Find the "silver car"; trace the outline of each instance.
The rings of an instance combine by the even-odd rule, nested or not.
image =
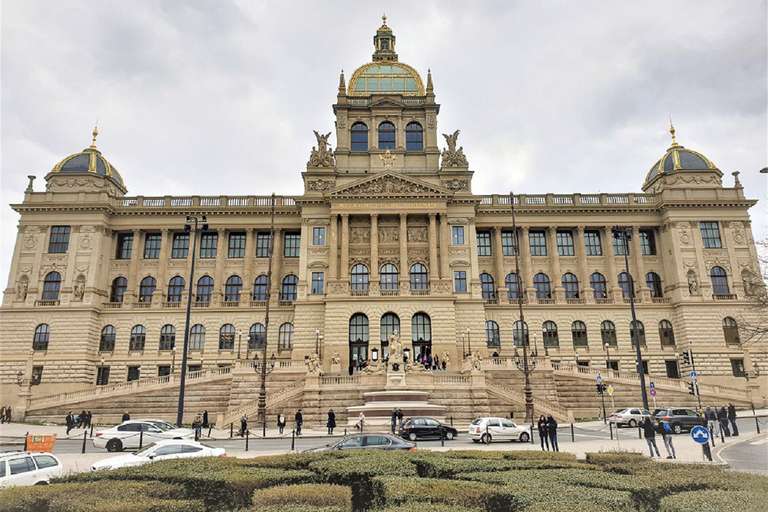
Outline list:
[[[633,428],[637,426],[640,421],[645,417],[651,416],[651,413],[647,409],[631,407],[618,410],[610,415],[608,420],[616,425],[617,427],[626,425]]]

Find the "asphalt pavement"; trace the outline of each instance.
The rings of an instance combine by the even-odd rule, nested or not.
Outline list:
[[[730,469],[736,471],[744,471],[768,476],[768,434],[761,434],[761,435],[746,438],[742,441],[728,444],[718,452],[719,457],[728,463]]]

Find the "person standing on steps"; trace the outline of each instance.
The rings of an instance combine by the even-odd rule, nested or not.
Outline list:
[[[335,414],[333,410],[331,409],[328,413],[328,418],[327,425],[328,433],[329,435],[333,435],[333,431],[336,426]]]
[[[70,412],[66,417],[65,422],[67,427],[66,434],[67,436],[75,426],[75,422],[74,417],[72,412]]]
[[[247,427],[247,422],[248,418],[246,413],[244,413],[241,417],[240,422],[241,420],[241,431],[240,433],[241,437],[245,437],[248,426]]]
[[[301,434],[302,427],[303,423],[303,416],[300,408],[297,412],[295,415],[296,429],[296,434],[300,436]]]
[[[736,411],[735,406],[731,403],[729,403],[727,411],[727,415],[732,427],[733,432],[733,436],[738,436],[739,432],[738,427],[736,421]]]
[[[206,410],[204,410],[202,417],[202,428],[208,428],[209,426],[209,422],[208,411]]]
[[[547,431],[552,449],[552,451],[555,451],[559,452],[559,447],[557,439],[557,428],[558,424],[554,417],[550,414],[547,414]]]
[[[285,417],[281,412],[278,416],[277,421],[277,425],[279,430],[279,434],[283,436],[284,429],[286,425],[286,419]]]
[[[538,432],[540,439],[541,447],[542,451],[545,451],[545,444],[546,446],[546,451],[549,451],[550,449],[547,430],[548,425],[547,420],[544,415],[541,415],[538,422]]]
[[[127,410],[122,416],[122,422],[129,421],[130,419],[130,415]]]

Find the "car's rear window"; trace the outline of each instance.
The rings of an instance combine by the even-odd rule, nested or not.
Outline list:
[[[482,422],[482,418],[477,418],[470,424],[473,425],[477,425],[481,423]]]
[[[39,456],[35,456],[34,458],[36,462],[39,469],[58,466],[58,461],[54,458],[48,455],[41,455]]]
[[[0,461],[0,477],[5,477],[6,475],[6,462],[4,461]]]

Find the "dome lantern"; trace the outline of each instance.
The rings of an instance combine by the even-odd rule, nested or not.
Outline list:
[[[80,152],[70,155],[63,159],[53,167],[49,175],[99,175],[111,179],[124,192],[127,190],[120,174],[117,170],[102,154],[96,147],[96,139],[99,133],[96,126],[91,134],[93,136],[91,145]]]
[[[715,180],[719,183],[722,172],[717,168],[713,162],[701,153],[688,149],[676,142],[675,131],[674,126],[670,123],[670,132],[672,139],[672,143],[663,156],[655,162],[647,174],[642,188],[645,190],[650,189],[652,184],[662,177],[667,175],[676,173],[695,174],[716,174]],[[706,183],[713,181],[710,179],[704,180],[696,179],[694,183]],[[689,180],[683,180],[685,183]]]

